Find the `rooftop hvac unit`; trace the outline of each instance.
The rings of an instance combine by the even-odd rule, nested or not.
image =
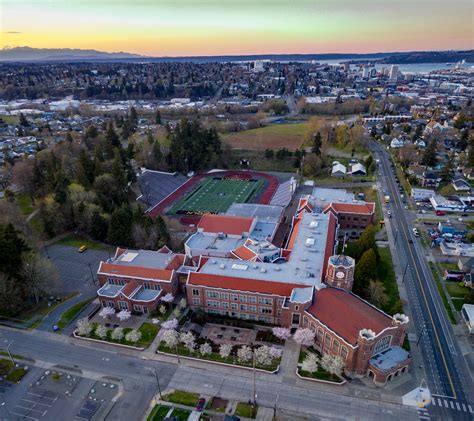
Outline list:
[[[222,263],[222,264],[219,265],[220,269],[225,269],[226,265]]]
[[[262,273],[266,273],[266,269],[265,268],[261,268],[260,271]]]

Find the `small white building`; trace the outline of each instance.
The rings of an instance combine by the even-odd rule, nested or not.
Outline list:
[[[448,243],[443,240],[440,244],[440,249],[443,254],[447,256],[471,257],[474,257],[474,244],[456,243],[451,243],[453,242]]]
[[[460,201],[450,200],[442,196],[436,195],[429,199],[431,204],[435,211],[456,212],[464,212],[467,206]]]
[[[404,141],[401,139],[393,138],[390,144],[391,149],[392,148],[399,148],[403,146],[404,145]]]
[[[411,197],[416,201],[427,201],[431,198],[435,196],[435,191],[433,190],[428,189],[412,188],[411,193]]]
[[[337,161],[334,161],[332,165],[331,176],[338,177],[342,177],[346,175],[347,174],[347,170],[346,166],[342,164]]]
[[[461,314],[468,328],[470,334],[474,334],[474,305],[472,304],[464,304],[461,310]]]
[[[356,163],[351,166],[350,173],[353,176],[365,176],[367,175],[367,171],[364,165],[360,163]]]

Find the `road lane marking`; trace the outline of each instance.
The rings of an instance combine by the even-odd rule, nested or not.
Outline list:
[[[470,413],[473,413],[474,411],[472,409],[471,405],[467,404],[469,405],[467,405]]]
[[[451,409],[454,409],[454,406],[453,401],[449,401],[449,403],[451,407]]]
[[[455,402],[455,404],[458,410],[460,410],[461,409],[459,403],[457,402]]]
[[[447,409],[449,407],[447,401],[446,400],[442,401],[444,402],[444,405]]]
[[[10,413],[18,416],[23,418],[27,418],[31,419],[35,421],[39,421],[39,418],[32,417],[30,416],[24,415],[11,411],[10,412]]]
[[[452,379],[449,372],[447,365],[446,359],[441,344],[436,326],[433,319],[432,313],[427,300],[425,289],[421,281],[420,273],[416,264],[416,260],[414,256],[412,248],[408,244],[408,249],[412,260],[414,264],[414,268],[416,272],[418,279],[418,283],[421,289],[422,294],[424,299],[430,320],[433,327],[433,330],[444,365],[449,382],[454,396],[452,397],[457,398],[457,396]],[[399,227],[405,236],[406,241],[410,238],[409,233],[407,235],[407,229],[406,224],[399,224]],[[389,186],[393,193],[395,191],[393,185],[393,179],[390,179]],[[430,294],[433,299],[433,304],[436,310],[436,301],[432,295],[430,290]],[[448,339],[446,333],[443,328],[443,332],[445,335],[445,339],[448,343]],[[419,264],[423,271],[423,266],[420,258]],[[398,206],[403,213],[402,207],[398,202]],[[394,200],[394,205],[397,204],[398,196],[396,200]],[[440,321],[442,321],[443,317],[439,317]],[[405,222],[409,222],[408,221],[405,217]],[[385,165],[388,165],[385,160]]]
[[[467,410],[467,409],[464,403],[461,404],[464,412],[468,411]]]

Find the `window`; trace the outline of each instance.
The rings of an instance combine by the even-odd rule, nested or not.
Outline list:
[[[195,296],[199,296],[200,294],[200,293],[199,289],[193,288],[192,291],[192,295]]]
[[[341,357],[345,360],[347,357],[348,353],[347,349],[343,346],[341,349]]]
[[[299,311],[299,306],[296,305],[294,309],[295,311]]]
[[[207,306],[209,307],[213,307],[218,308],[220,305],[219,301],[211,300],[207,300]]]
[[[229,307],[229,303],[227,302],[222,302],[221,304],[223,309],[228,309]]]
[[[128,310],[128,303],[124,301],[118,301],[118,306],[120,310]]]
[[[247,302],[247,296],[245,295],[239,295],[239,298],[241,302]]]
[[[257,307],[253,305],[249,305],[248,307],[248,311],[251,312],[256,313],[257,311]]]
[[[273,303],[273,299],[269,298],[259,297],[258,301],[260,305],[261,304],[268,305],[272,305]]]
[[[317,334],[317,336],[320,342],[322,342],[324,333],[323,330],[324,329],[319,328]]]
[[[257,297],[255,296],[248,296],[248,302],[251,303],[257,303]]]
[[[354,217],[353,219],[354,221],[358,221],[359,219],[359,217]]]
[[[339,341],[335,340],[333,342],[333,350],[335,353],[339,353],[339,350],[340,346]]]
[[[281,307],[282,305],[283,307],[283,299],[278,299],[277,301],[277,305]]]
[[[238,304],[236,303],[231,303],[231,309],[233,310],[237,310],[238,308]]]
[[[219,292],[213,291],[206,291],[206,294],[207,298],[219,298]]]
[[[227,293],[221,292],[221,299],[226,300],[230,299],[229,298],[229,293]]]
[[[234,301],[238,301],[238,295],[236,294],[230,294],[230,299]]]
[[[272,314],[272,308],[268,307],[259,307],[259,313],[262,314]]]
[[[374,355],[379,353],[383,351],[389,347],[391,342],[392,336],[385,336],[376,343],[374,350]]]
[[[134,304],[133,306],[133,310],[139,312],[143,312],[143,307],[142,305]]]
[[[280,309],[277,310],[277,315],[280,316],[282,315],[282,310]]]
[[[249,320],[257,321],[256,320],[256,316],[254,314],[250,314],[249,316]]]
[[[339,219],[341,220],[345,220],[345,216],[341,215]]]
[[[201,298],[193,298],[193,305],[199,305],[201,304],[200,299]]]
[[[245,304],[240,304],[240,311],[247,311],[247,305]]]
[[[292,316],[292,324],[296,324],[299,325],[300,323],[300,314],[298,313],[293,313]]]
[[[303,321],[303,325],[305,328],[308,327],[308,323],[309,324],[307,316],[304,316]]]
[[[327,333],[326,332],[325,339],[325,345],[326,347],[330,347],[331,343],[331,336]]]

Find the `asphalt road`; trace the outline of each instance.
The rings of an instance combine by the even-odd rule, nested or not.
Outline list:
[[[247,401],[252,397],[253,385],[252,375],[246,372],[244,376],[240,370],[222,372],[218,368],[200,369],[187,366],[183,362],[179,365],[168,363],[141,359],[138,352],[125,350],[121,353],[104,346],[98,347],[85,341],[83,347],[77,340],[59,335],[37,331],[27,332],[0,327],[0,344],[13,339],[12,351],[37,360],[37,364],[57,364],[82,370],[82,377],[93,378],[109,376],[123,384],[123,394],[105,420],[124,421],[137,420],[142,418],[152,398],[158,392],[153,370],[156,369],[162,390],[168,387],[236,400]],[[256,379],[257,404],[271,408],[276,404],[278,408],[294,411],[316,419],[345,420],[379,420],[394,421],[402,419],[406,421],[417,420],[418,416],[414,409],[377,400],[369,400],[362,396],[346,396],[330,390],[321,390],[321,386],[310,383],[304,387],[297,385],[294,378],[258,373]]]
[[[390,207],[393,215],[391,223],[396,233],[396,246],[399,256],[400,263],[406,267],[405,282],[416,329],[420,342],[427,378],[428,385],[435,397],[429,409],[430,415],[436,416],[442,419],[471,420],[472,416],[469,411],[457,410],[456,402],[462,408],[472,403],[474,398],[473,387],[467,365],[461,353],[437,290],[434,279],[425,259],[422,247],[418,239],[413,236],[411,230],[414,218],[410,213],[405,210],[400,198],[393,171],[390,166],[389,155],[380,145],[373,142],[372,146],[380,161],[383,187],[388,189],[391,199]],[[454,410],[451,405],[437,404],[437,396],[446,397],[453,402]]]

